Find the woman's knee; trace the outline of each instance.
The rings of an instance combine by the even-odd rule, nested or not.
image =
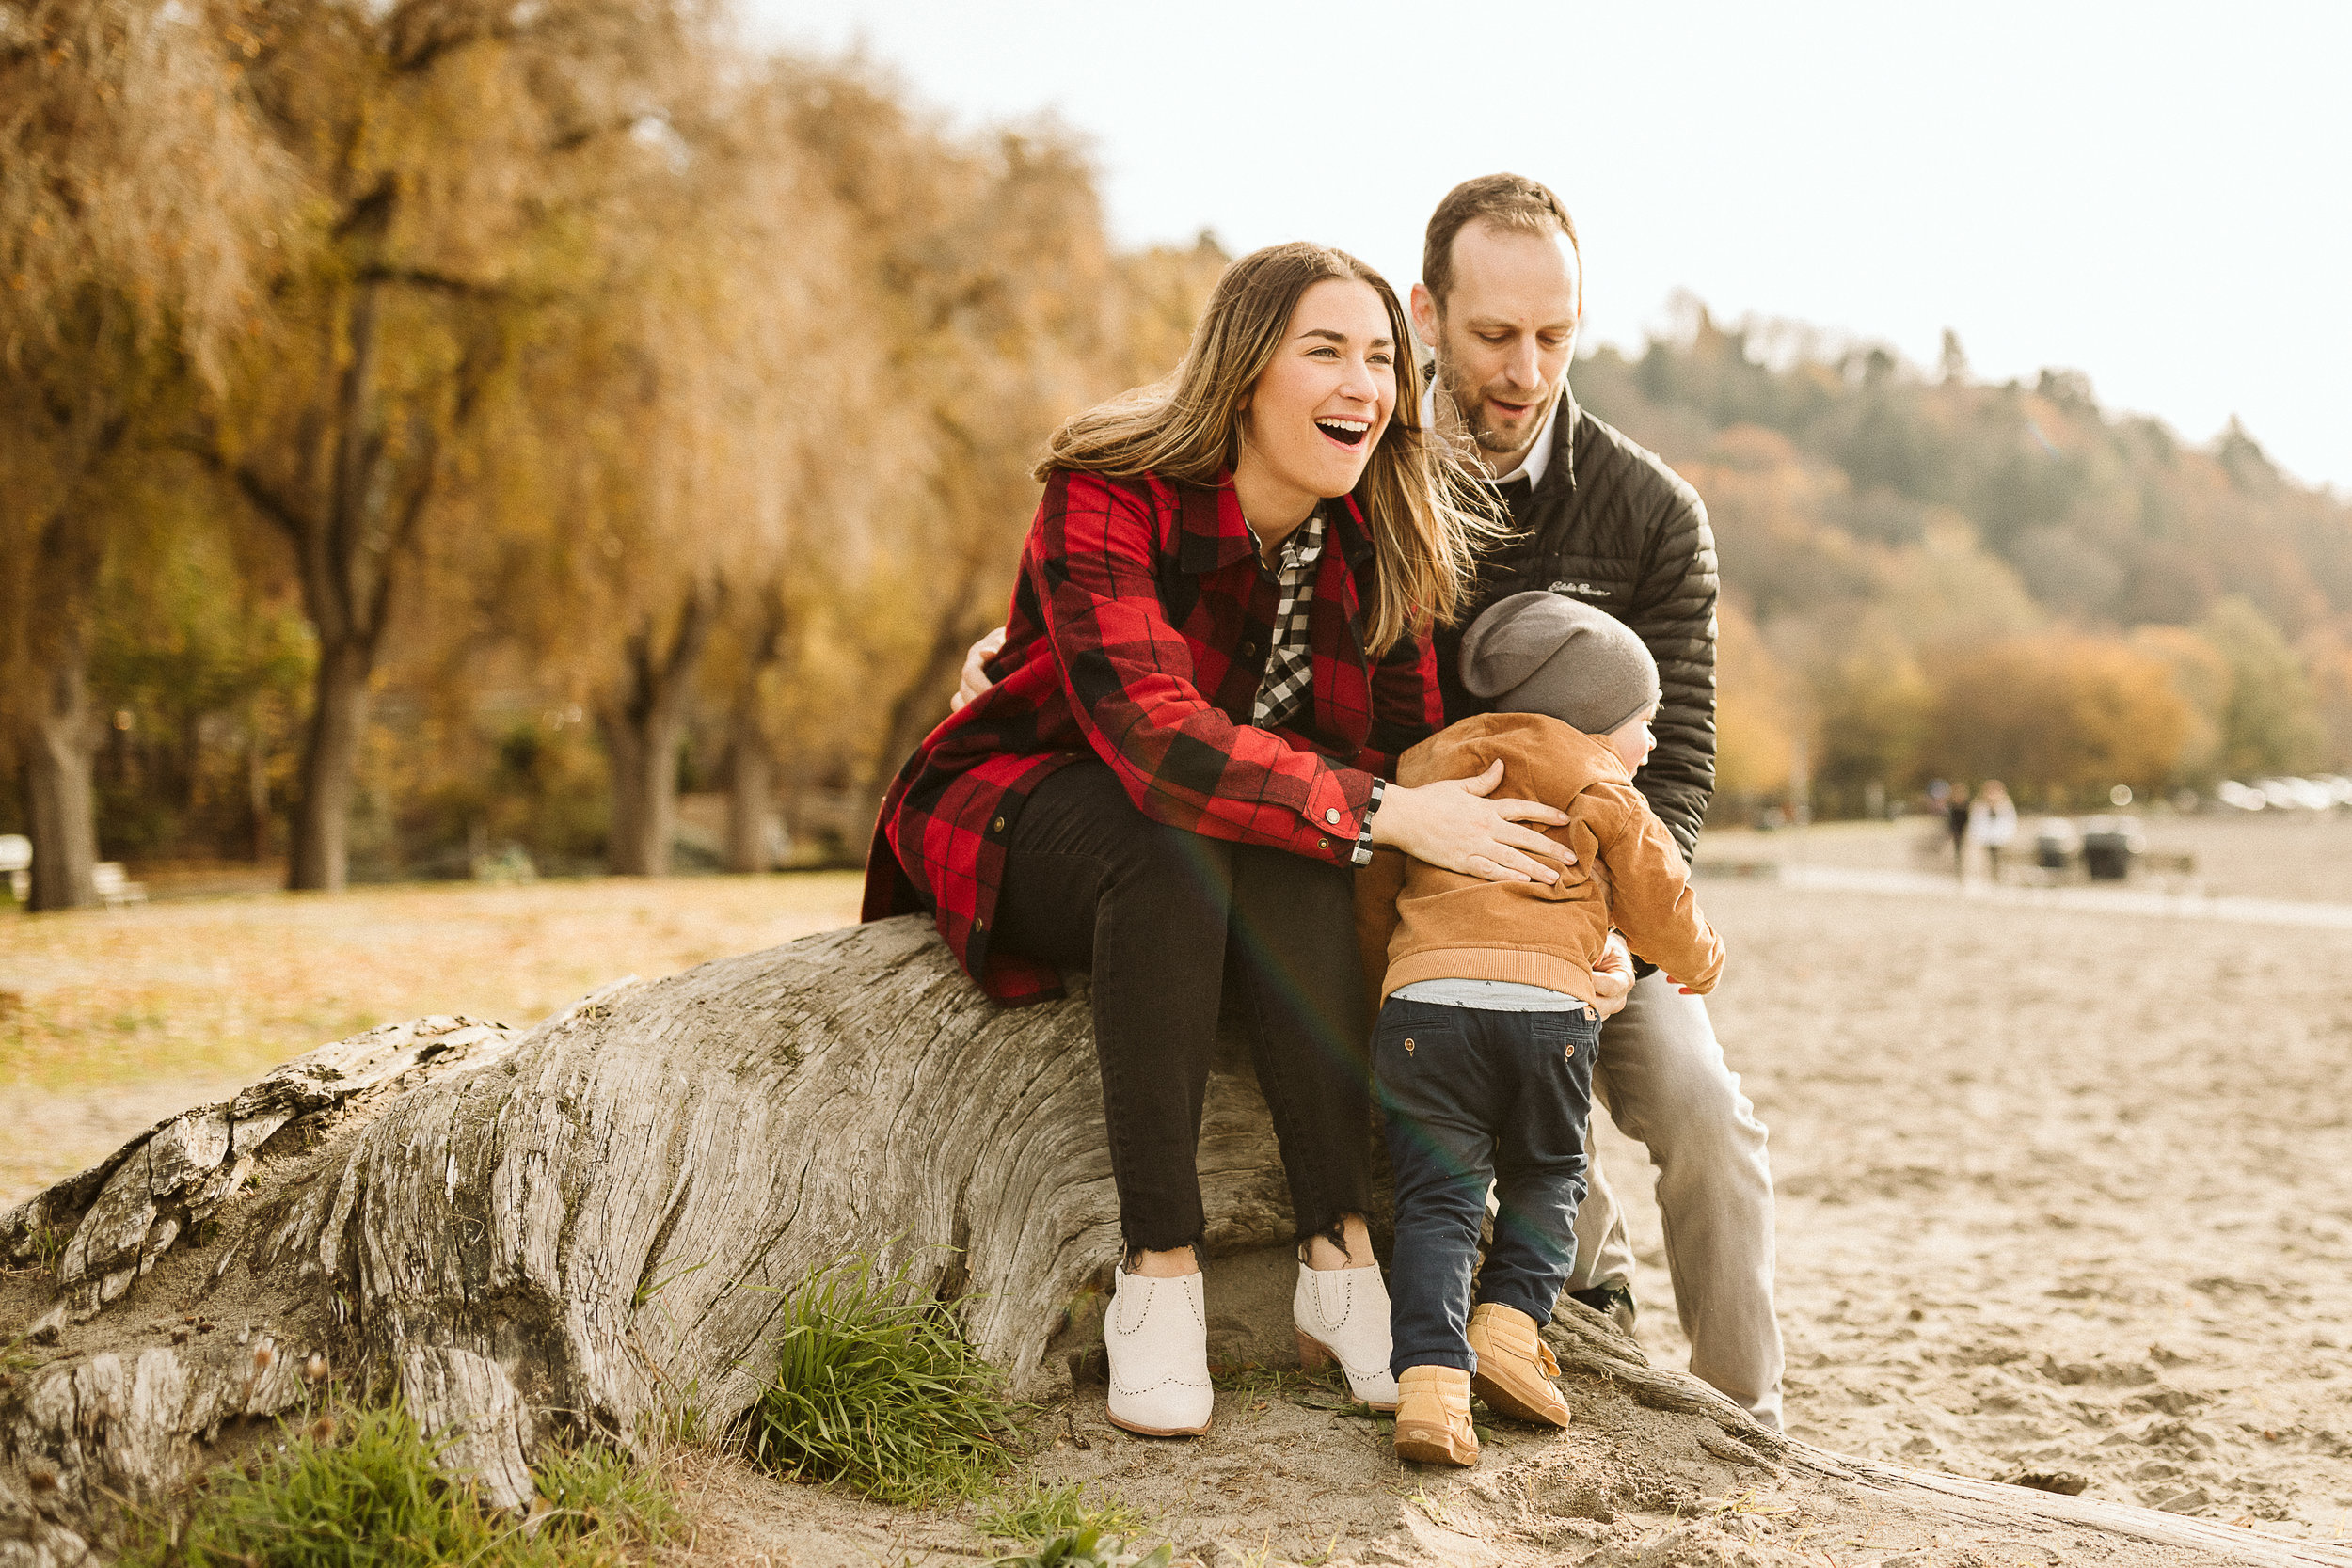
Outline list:
[[[1232,878],[1231,845],[1155,821],[1136,811],[1132,831],[1106,848],[1107,887],[1164,895],[1176,889],[1198,889],[1221,906],[1229,901]]]
[[[1270,924],[1294,926],[1335,922],[1352,932],[1354,917],[1353,876],[1345,866],[1263,846],[1232,846],[1230,851],[1236,903],[1248,910],[1263,912]]]

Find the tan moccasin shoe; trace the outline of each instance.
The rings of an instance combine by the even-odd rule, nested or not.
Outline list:
[[[1560,1371],[1551,1349],[1540,1338],[1537,1324],[1527,1313],[1497,1304],[1483,1304],[1473,1307],[1467,1337],[1478,1363],[1471,1387],[1496,1413],[1525,1421],[1566,1428],[1572,1421],[1568,1405],[1550,1379]]]
[[[1394,1432],[1394,1451],[1401,1460],[1468,1467],[1475,1465],[1480,1451],[1470,1412],[1470,1374],[1461,1370],[1438,1366],[1409,1367],[1397,1380],[1399,1395]]]

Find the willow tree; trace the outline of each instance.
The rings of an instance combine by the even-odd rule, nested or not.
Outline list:
[[[703,84],[607,160],[610,198],[586,238],[598,272],[518,359],[518,392],[498,466],[516,500],[501,525],[519,544],[533,588],[507,623],[544,684],[564,688],[592,710],[610,768],[609,868],[626,875],[666,871],[675,832],[678,758],[689,721],[704,696],[706,653],[722,651],[723,686],[758,688],[782,653],[799,592],[794,574],[823,557],[822,544],[803,539],[801,519],[852,508],[874,434],[855,412],[861,374],[879,356],[855,304],[859,286],[830,198],[792,144],[776,137],[758,63],[715,50],[705,55]],[[745,748],[745,770],[766,759]]]
[[[890,464],[866,475],[871,490],[860,526],[836,535],[835,587],[810,634],[831,643],[809,678],[856,701],[854,725],[834,710],[802,713],[798,726],[834,756],[834,781],[869,804],[908,747],[944,713],[956,671],[972,638],[999,620],[1038,492],[1028,471],[1054,426],[1089,404],[1172,369],[1221,260],[1214,246],[1122,258],[1106,234],[1092,169],[1075,139],[1050,121],[968,136],[951,135],[876,79],[851,67],[781,61],[771,83],[790,138],[824,174],[868,292],[863,310],[882,341],[874,398],[856,405],[859,418],[888,429],[896,445]]]
[[[298,772],[289,885],[332,891],[347,877],[348,825],[373,679],[405,594],[454,515],[448,496],[513,364],[516,346],[597,270],[580,240],[606,191],[612,154],[664,107],[680,62],[703,47],[705,19],[697,0],[576,0],[561,7],[521,8],[493,0],[243,0],[250,80],[278,142],[301,165],[316,198],[302,254],[283,288],[270,349],[215,411],[202,451],[290,548],[317,641],[317,674]]]
[[[765,62],[704,133],[711,172],[730,197],[705,209],[722,219],[707,253],[726,299],[726,368],[734,387],[727,468],[734,489],[723,564],[729,589],[706,685],[720,716],[722,776],[729,802],[724,862],[731,871],[763,871],[771,863],[779,774],[777,710],[794,699],[787,689],[826,610],[841,592],[845,567],[873,547],[878,520],[916,492],[927,450],[924,431],[909,417],[903,376],[894,374],[884,278],[816,152],[794,134],[809,66],[785,58]]]
[[[104,722],[92,707],[87,669],[95,595],[109,557],[152,543],[136,503],[195,383],[221,380],[226,352],[256,321],[259,264],[288,190],[281,163],[256,132],[226,34],[205,9],[151,0],[47,0],[10,8],[0,29],[0,752],[14,753],[34,846],[31,906],[50,910],[92,902],[97,840],[91,766]]]

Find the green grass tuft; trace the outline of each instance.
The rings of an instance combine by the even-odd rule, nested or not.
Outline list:
[[[43,1224],[31,1233],[31,1243],[40,1268],[54,1278],[56,1274],[58,1265],[73,1233],[68,1227]]]
[[[1143,1511],[1107,1493],[1089,1505],[1083,1482],[1054,1488],[1033,1481],[1022,1493],[1001,1493],[982,1507],[977,1528],[985,1535],[1028,1543],[1045,1542],[1059,1536],[1089,1529],[1129,1534],[1147,1521]]]
[[[246,1465],[216,1475],[198,1492],[185,1514],[158,1526],[122,1556],[131,1568],[424,1568],[452,1564],[473,1568],[601,1568],[644,1558],[675,1525],[675,1512],[659,1480],[601,1448],[552,1454],[534,1471],[540,1498],[527,1516],[501,1513],[484,1505],[471,1489],[436,1467],[440,1448],[398,1407],[388,1405],[282,1430],[282,1438]]]
[[[921,1298],[910,1284],[911,1263],[885,1276],[866,1257],[856,1255],[819,1272],[787,1295],[776,1345],[780,1366],[751,1415],[746,1446],[754,1462],[784,1477],[840,1482],[881,1500],[910,1505],[977,1497],[1014,1457],[1009,1444],[1017,1407],[1003,1395],[1001,1375],[972,1352],[943,1307]]]
[[[533,1469],[534,1488],[546,1510],[533,1509],[534,1528],[543,1540],[585,1544],[596,1560],[612,1560],[621,1556],[604,1547],[650,1548],[674,1534],[682,1520],[670,1492],[658,1474],[600,1443],[548,1452]],[[584,1560],[579,1552],[566,1552],[562,1560],[568,1564]]]
[[[1166,1543],[1146,1555],[1129,1549],[1121,1539],[1091,1527],[1061,1535],[1029,1552],[990,1560],[987,1568],[1169,1568],[1173,1558],[1173,1545]]]

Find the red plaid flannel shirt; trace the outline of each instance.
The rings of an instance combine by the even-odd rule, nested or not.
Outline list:
[[[1009,840],[1023,805],[1041,782],[1061,767],[1092,755],[1109,764],[1146,816],[1208,836],[1347,863],[1375,776],[1392,776],[1398,755],[1442,724],[1430,640],[1408,635],[1375,664],[1367,659],[1358,624],[1359,578],[1372,570],[1373,546],[1352,497],[1332,511],[1311,608],[1311,707],[1279,731],[1249,726],[1278,599],[1226,475],[1211,486],[1059,472],[1049,481],[1028,538],[990,690],[939,724],[908,760],[884,796],[867,864],[864,919],[928,910],[962,965],[994,999],[1019,1005],[1060,994],[1053,966],[991,949]]]

